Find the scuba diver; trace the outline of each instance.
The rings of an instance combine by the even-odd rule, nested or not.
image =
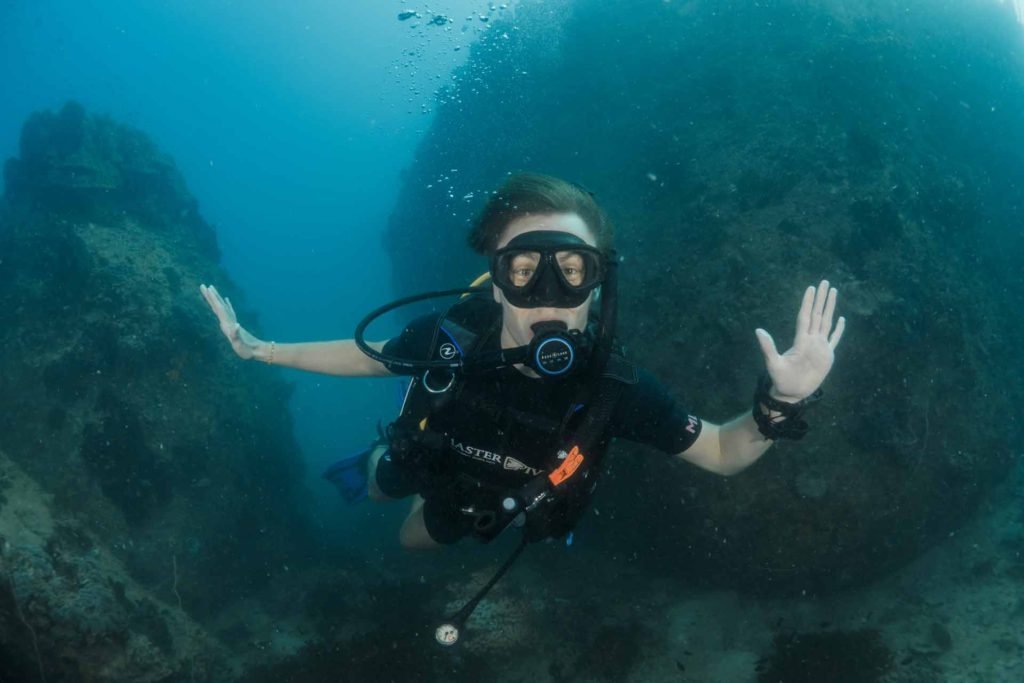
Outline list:
[[[339,376],[408,376],[410,381],[400,413],[370,450],[335,464],[325,474],[349,500],[414,498],[399,534],[403,547],[425,549],[451,544],[469,536],[487,542],[509,528],[521,529],[524,542],[569,536],[591,500],[609,444],[616,437],[642,443],[726,477],[751,466],[777,439],[802,437],[809,427],[802,416],[829,372],[846,323],[842,316],[832,325],[838,291],[826,281],[806,289],[799,311],[793,347],[780,354],[767,330],[755,330],[767,366],[746,412],[723,425],[708,423],[681,407],[657,378],[625,358],[615,338],[617,261],[611,222],[590,193],[576,184],[544,175],[524,174],[511,176],[486,202],[469,235],[469,246],[489,259],[489,284],[410,297],[377,309],[359,324],[353,339],[284,345],[257,339],[240,325],[230,302],[209,285],[199,287],[232,347],[240,358]],[[371,321],[395,308],[433,298],[462,295],[455,303],[410,322],[399,336],[384,342],[366,342],[364,332]]]

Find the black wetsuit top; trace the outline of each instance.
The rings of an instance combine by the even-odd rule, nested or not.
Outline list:
[[[429,417],[431,431],[443,434],[446,448],[443,457],[446,465],[485,484],[503,488],[514,488],[524,485],[542,471],[550,470],[558,449],[562,447],[559,428],[568,413],[579,408],[573,404],[579,396],[580,384],[572,379],[552,383],[529,377],[514,368],[504,368],[480,377],[465,378],[450,402]],[[606,439],[621,438],[648,445],[670,454],[682,452],[695,441],[701,431],[701,421],[680,407],[651,373],[637,368],[633,382],[625,385],[606,432]],[[442,528],[448,524],[438,521],[439,505],[430,505],[432,499],[441,497],[437,492],[418,490],[412,479],[399,476],[386,462],[385,472],[378,471],[378,482],[385,494],[398,498],[415,492],[423,494],[428,504],[425,514],[430,535],[440,542],[451,542],[465,534]],[[425,359],[436,344],[437,315],[428,315],[414,321],[385,345],[384,354],[413,359]],[[483,347],[496,347],[498,340],[495,334]],[[447,500],[446,507],[457,506],[458,501]],[[446,514],[449,523],[457,519]]]

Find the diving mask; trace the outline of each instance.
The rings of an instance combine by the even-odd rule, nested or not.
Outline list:
[[[560,231],[531,231],[517,236],[501,249],[497,250],[491,258],[490,271],[493,283],[502,291],[511,305],[521,308],[576,308],[585,303],[589,294],[604,281],[607,267],[605,257],[599,249],[591,246],[575,235]]]

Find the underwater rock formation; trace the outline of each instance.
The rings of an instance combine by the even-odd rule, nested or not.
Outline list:
[[[214,279],[242,301],[219,267],[214,231],[203,220],[175,165],[144,134],[70,103],[57,113],[35,113],[24,126],[19,159],[7,161],[5,206],[0,221],[0,427],[0,576],[0,601],[19,608],[0,610],[0,632],[5,633],[0,659],[34,677],[34,658],[42,658],[50,680],[190,680],[225,680],[225,672],[203,664],[215,648],[197,623],[252,595],[290,567],[298,570],[309,550],[301,461],[287,410],[289,387],[273,372],[239,363],[226,346],[197,292],[200,280]]]
[[[216,260],[218,254],[214,233],[199,215],[197,201],[189,193],[171,158],[160,152],[144,133],[100,116],[88,116],[80,104],[70,101],[58,112],[37,112],[25,123],[20,140],[20,157],[7,160],[4,168],[5,196],[23,207],[37,207],[53,214],[62,214],[80,221],[109,222],[128,214],[151,231],[159,232],[176,241],[189,242],[189,248],[198,248]]]
[[[464,247],[468,224],[486,195],[509,171],[534,170],[571,178],[594,192],[616,221],[621,267],[620,336],[633,359],[655,371],[688,407],[718,423],[746,409],[762,362],[752,330],[763,325],[786,345],[803,287],[827,276],[837,285],[849,327],[822,402],[809,413],[813,431],[800,444],[779,443],[752,469],[727,481],[618,443],[596,505],[608,551],[648,560],[652,572],[728,584],[752,591],[825,591],[860,583],[891,570],[959,527],[1005,472],[1023,433],[1016,412],[1024,396],[1021,361],[1011,341],[1021,336],[1020,224],[1024,223],[1024,138],[1017,118],[1024,109],[1024,53],[1010,7],[993,3],[861,3],[785,0],[757,3],[712,0],[660,3],[596,0],[557,3],[523,1],[513,21],[496,21],[451,84],[438,93],[437,116],[405,178],[386,238],[400,294],[468,283],[485,265]]]

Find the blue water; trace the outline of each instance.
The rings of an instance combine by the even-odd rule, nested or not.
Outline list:
[[[417,143],[430,123],[434,92],[466,57],[471,40],[484,23],[467,18],[488,13],[488,3],[478,0],[447,0],[432,3],[431,10],[454,18],[449,30],[419,22],[400,22],[397,15],[409,6],[397,0],[367,2],[300,0],[296,2],[144,2],[109,0],[103,2],[7,0],[0,5],[0,160],[16,156],[20,127],[32,111],[55,110],[70,99],[144,131],[177,162],[207,221],[215,224],[225,268],[247,295],[247,308],[258,313],[260,322],[244,315],[241,322],[263,338],[288,341],[347,338],[370,305],[391,300],[389,265],[380,240],[396,195],[401,169],[410,163]],[[387,382],[326,378],[285,371],[297,387],[292,403],[298,439],[310,466],[310,486],[316,493],[332,495],[317,475],[334,458],[372,439],[378,418],[395,410],[395,388]]]

